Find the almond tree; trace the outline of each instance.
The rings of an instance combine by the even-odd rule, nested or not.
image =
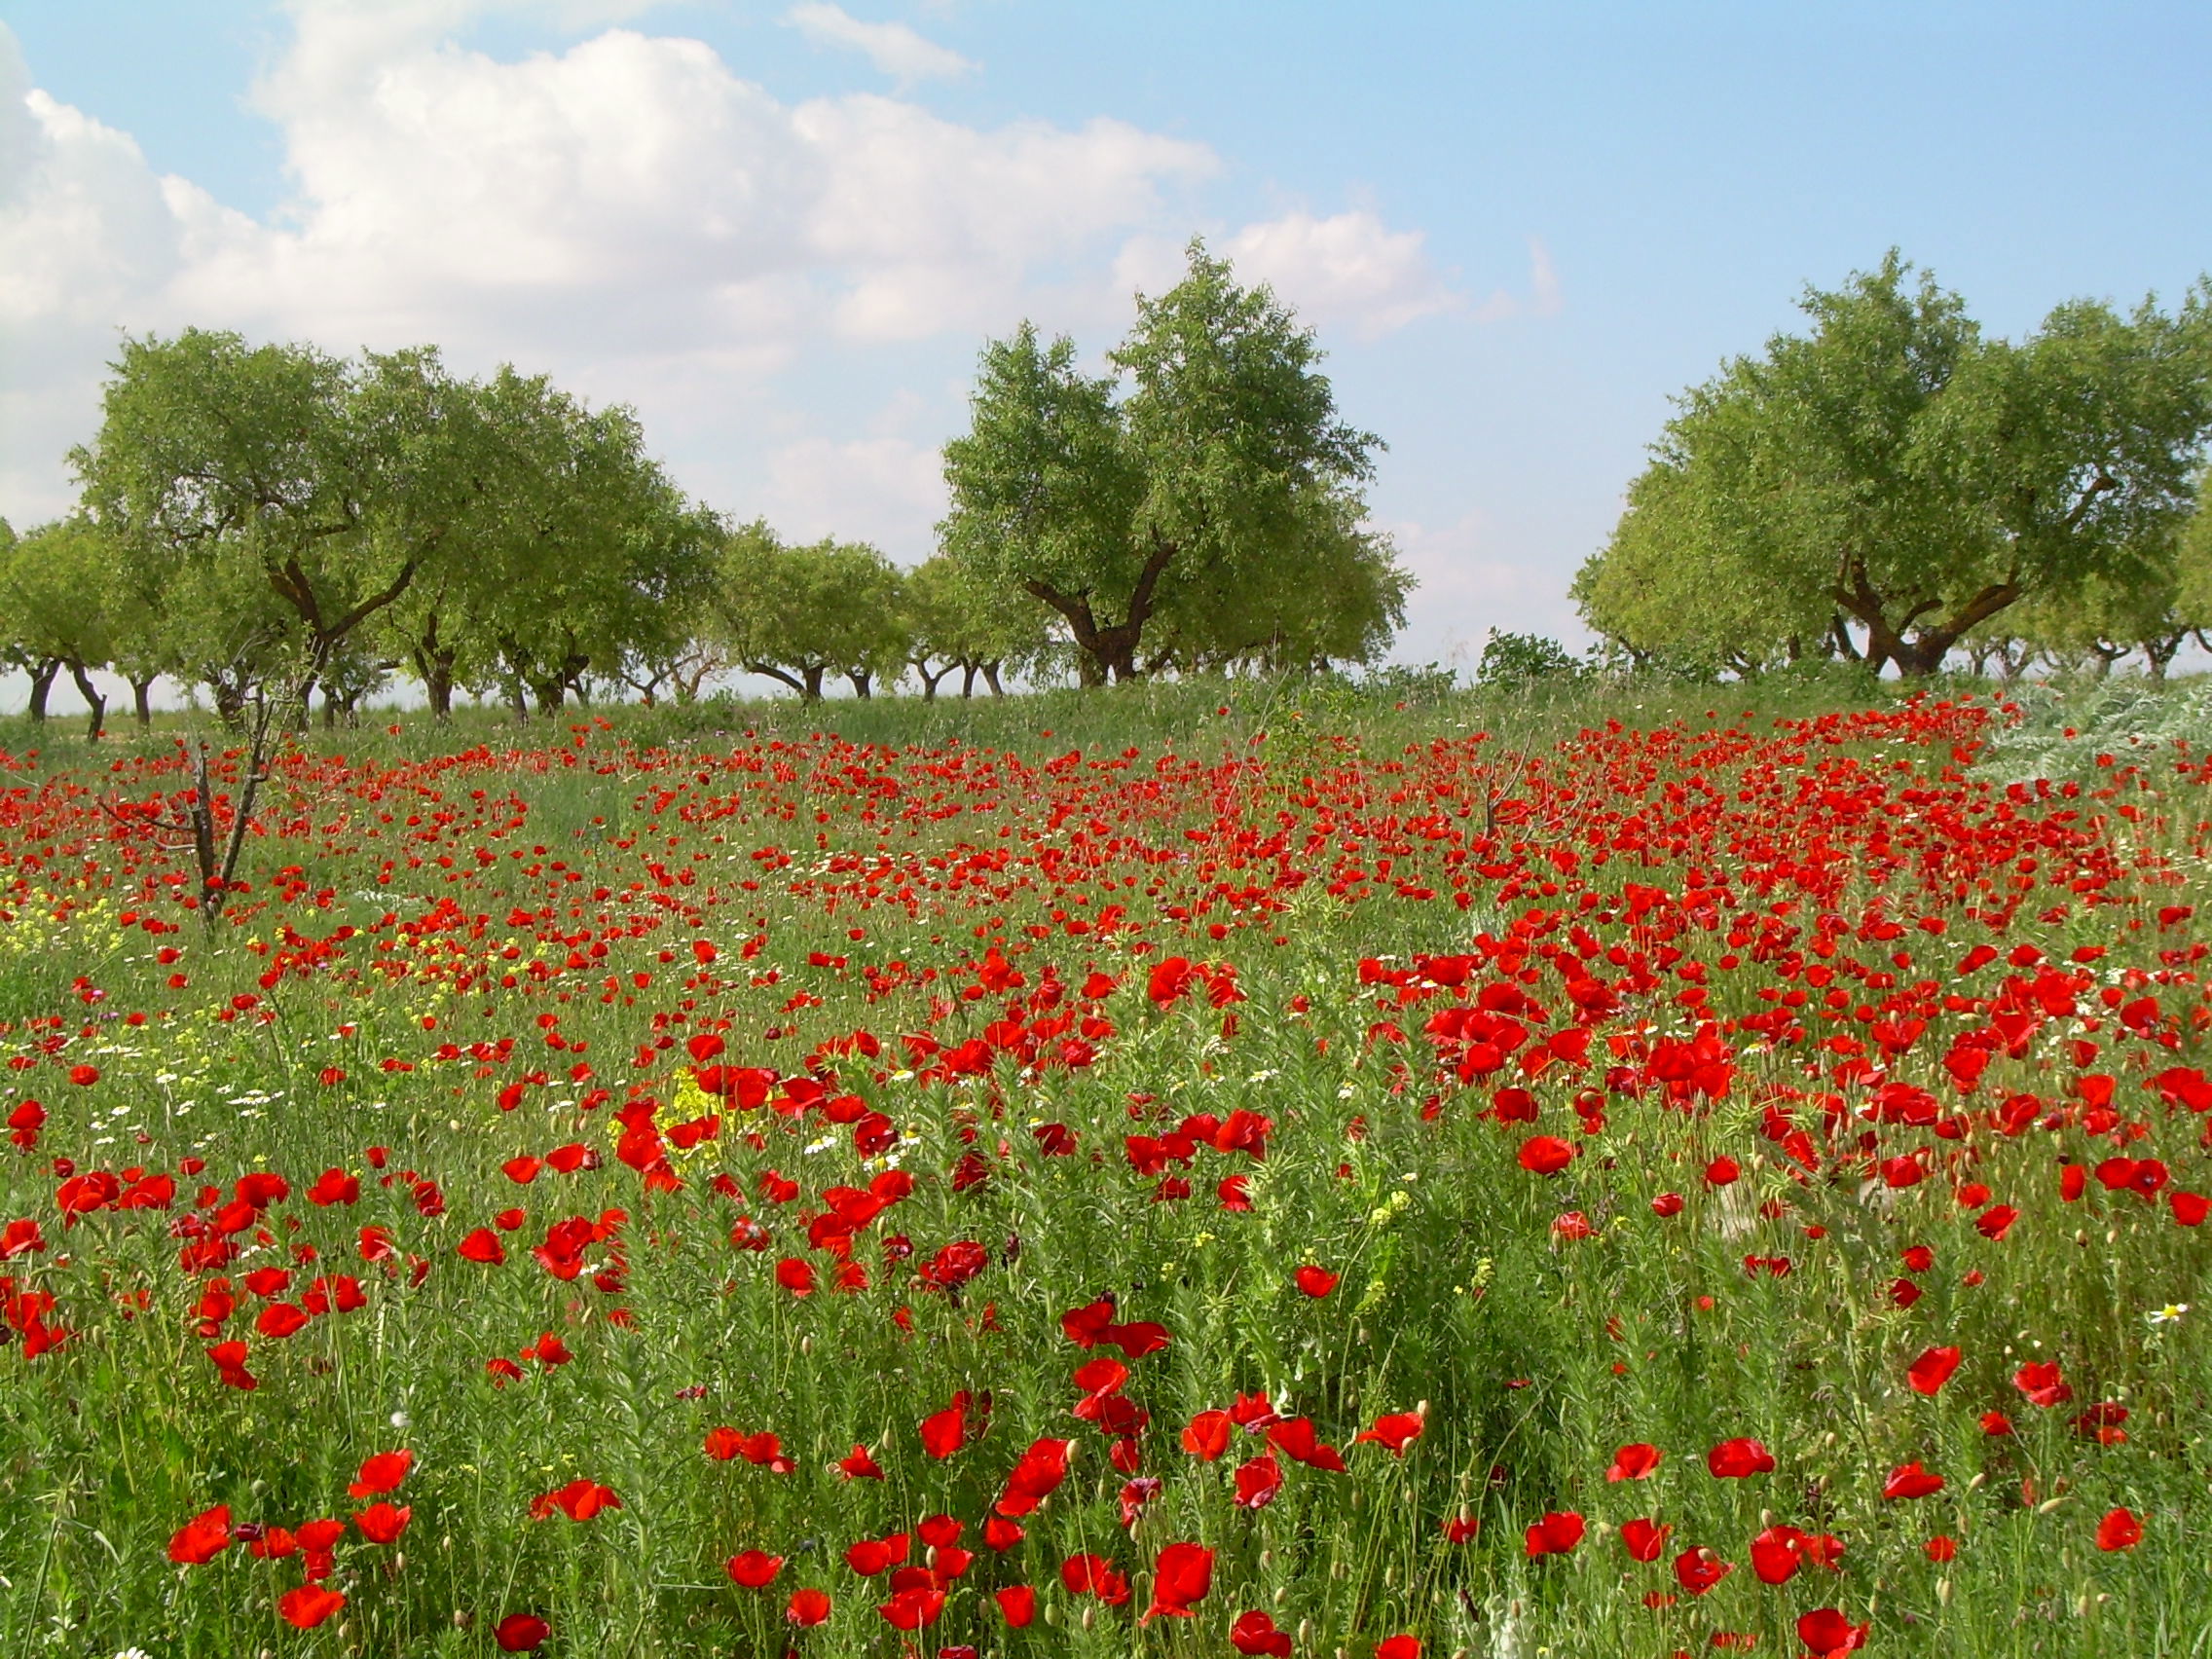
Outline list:
[[[2212,421],[2212,286],[2200,281],[2171,315],[2148,300],[2125,315],[2099,301],[2068,302],[2019,343],[1985,339],[1959,299],[1892,252],[1876,272],[1857,274],[1840,291],[1807,293],[1808,335],[1776,335],[1760,357],[1740,357],[1681,399],[1613,545],[1599,561],[1642,561],[1687,606],[1774,616],[1799,635],[1813,611],[1832,610],[1834,649],[1917,679],[1936,671],[1951,648],[2024,598],[2068,595],[2101,579],[2128,583],[2191,507],[2195,466]],[[1700,627],[1697,617],[1664,617],[1599,569],[1578,582],[1593,623],[1637,645]],[[1772,630],[1750,636],[1763,649]]]
[[[1267,289],[1237,286],[1229,266],[1193,241],[1185,279],[1161,296],[1139,296],[1137,324],[1110,359],[1114,376],[1085,375],[1067,337],[1042,344],[1032,324],[983,349],[968,432],[944,449],[953,508],[940,529],[940,542],[998,586],[1018,588],[1058,614],[1073,641],[1084,684],[1138,679],[1181,655],[1219,655],[1242,646],[1208,633],[1228,593],[1243,611],[1328,606],[1331,584],[1316,580],[1318,553],[1343,551],[1338,527],[1362,516],[1358,496],[1381,441],[1342,421],[1313,338]],[[1171,617],[1176,645],[1147,654],[1150,628]]]

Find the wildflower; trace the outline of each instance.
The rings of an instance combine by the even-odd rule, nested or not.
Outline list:
[[[2190,1304],[2168,1304],[2147,1313],[2146,1318],[2152,1326],[2157,1327],[2179,1322],[2190,1310]]]
[[[2106,1514],[2098,1524],[2095,1542],[2100,1551],[2117,1552],[2132,1549],[2143,1539],[2144,1531],[2139,1520],[2131,1511],[2123,1507],[2117,1507]]]

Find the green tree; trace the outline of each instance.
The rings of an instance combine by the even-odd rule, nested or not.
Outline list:
[[[1958,298],[1892,253],[1875,272],[1859,274],[1837,292],[1808,291],[1809,334],[1775,336],[1759,358],[1741,357],[1683,397],[1652,462],[1677,475],[1647,492],[1657,505],[1611,579],[1594,572],[1581,588],[1599,608],[1593,623],[1612,633],[1641,610],[1647,638],[1698,633],[1697,621],[1653,626],[1624,578],[1638,561],[1675,595],[1711,594],[1724,608],[1776,609],[1800,641],[1813,611],[1829,606],[1865,631],[1865,659],[1916,678],[1936,671],[1951,647],[2005,609],[2035,594],[2065,594],[2098,578],[2134,579],[2162,532],[2186,511],[2194,460],[2212,421],[2212,289],[2200,283],[2171,316],[2148,301],[2125,316],[2095,301],[2062,305],[2024,342],[1986,341]],[[1859,654],[1847,630],[1830,630],[1840,650]],[[1632,493],[1632,517],[1647,503]]]
[[[66,669],[90,714],[89,738],[97,739],[103,731],[107,698],[91,677],[93,670],[107,667],[114,650],[106,600],[113,578],[113,552],[95,526],[79,517],[36,528],[0,552],[0,624],[11,658],[30,671],[32,684],[28,712],[34,720],[46,719],[51,686],[60,670]]]
[[[1137,324],[1111,358],[1117,377],[1085,376],[1066,337],[1042,346],[1032,324],[982,350],[969,433],[945,446],[952,510],[940,531],[942,545],[999,586],[1021,588],[1060,616],[1075,645],[1083,683],[1134,679],[1175,657],[1217,659],[1254,649],[1261,632],[1289,637],[1279,619],[1333,596],[1325,569],[1346,552],[1345,526],[1359,521],[1358,488],[1370,478],[1378,439],[1342,422],[1313,338],[1267,289],[1237,286],[1229,266],[1193,241],[1185,279],[1160,297],[1139,296]],[[1175,644],[1146,659],[1147,631],[1158,619]]]
[[[434,356],[379,362],[397,383],[396,408],[384,426],[393,457],[384,471],[394,484],[408,474],[422,481],[375,523],[378,535],[418,550],[419,576],[382,619],[387,652],[413,669],[436,717],[444,719],[461,685],[499,690],[525,719],[532,697],[546,711],[584,691],[593,676],[614,683],[632,657],[668,648],[711,580],[717,530],[710,516],[687,503],[645,450],[642,428],[626,407],[591,410],[548,382],[504,366],[486,383],[455,383],[435,373]]]
[[[1782,661],[1831,649],[1841,620],[1830,597],[1803,586],[1793,589],[1778,578],[1775,560],[1749,556],[1745,545],[1755,526],[1713,522],[1730,503],[1720,492],[1703,488],[1686,458],[1662,457],[1631,485],[1626,508],[1605,547],[1579,570],[1569,591],[1586,624],[1641,668],[1661,668],[1702,679],[1729,671],[1749,679]]]
[[[994,695],[1004,695],[1003,677],[1010,672],[1033,671],[1044,662],[1051,645],[1047,609],[1024,594],[995,589],[960,559],[940,554],[904,574],[908,663],[921,682],[925,700],[935,700],[939,684],[954,671],[962,674],[961,696],[971,697],[978,675]]]
[[[237,334],[188,329],[174,339],[128,339],[103,395],[102,424],[92,443],[70,452],[89,512],[166,587],[223,565],[227,578],[251,570],[281,606],[299,675],[291,694],[304,696],[343,640],[400,597],[419,573],[425,551],[406,538],[372,535],[372,519],[394,512],[420,482],[405,471],[380,477],[380,461],[389,459],[377,398],[363,400],[353,366],[304,346],[249,346]]]
[[[757,521],[727,535],[715,605],[719,634],[737,666],[788,685],[809,704],[821,699],[827,674],[846,677],[858,697],[869,697],[879,679],[896,680],[905,664],[908,643],[901,572],[873,546],[830,540],[786,547],[764,524]]]

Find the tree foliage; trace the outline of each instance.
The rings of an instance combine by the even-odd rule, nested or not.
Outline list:
[[[732,662],[788,686],[809,703],[820,700],[828,674],[846,677],[858,696],[870,696],[878,682],[894,682],[904,668],[908,644],[901,573],[881,552],[868,544],[829,539],[798,546],[785,545],[765,524],[757,521],[726,536],[714,608]]]
[[[944,450],[953,507],[940,533],[943,545],[992,585],[1023,591],[1055,612],[1071,639],[1085,684],[1136,678],[1179,660],[1192,667],[1253,659],[1283,663],[1373,655],[1401,615],[1405,584],[1382,538],[1360,528],[1377,439],[1342,421],[1313,338],[1267,289],[1239,287],[1229,265],[1192,243],[1185,279],[1160,297],[1139,296],[1136,326],[1109,359],[1115,375],[1087,376],[1067,337],[1043,344],[1031,323],[982,350],[969,432]]]
[[[2200,283],[2170,315],[2148,300],[2124,315],[2099,301],[2068,302],[2019,343],[1985,338],[1959,299],[1892,253],[1877,270],[1803,299],[1809,332],[1772,338],[1760,357],[1739,357],[1681,398],[1608,546],[1579,574],[1575,592],[1589,622],[1635,653],[1677,652],[1746,671],[1826,645],[1848,654],[1887,663],[1913,677],[1932,673],[1954,645],[2009,608],[2039,596],[2053,603],[2106,584],[2129,591],[2154,578],[2190,503],[2196,459],[2212,421],[2212,288]]]

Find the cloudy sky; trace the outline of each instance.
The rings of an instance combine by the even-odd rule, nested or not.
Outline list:
[[[1988,327],[2014,333],[2067,295],[2174,296],[2212,262],[2212,9],[2200,1],[1493,4],[1478,0],[0,0],[0,512],[20,528],[66,509],[65,447],[89,436],[117,333],[209,325],[348,350],[433,341],[469,371],[510,360],[599,400],[631,402],[680,481],[713,505],[798,535],[868,537],[905,563],[926,557],[942,501],[937,447],[960,427],[977,346],[1029,316],[1101,353],[1128,324],[1131,294],[1171,282],[1193,233],[1275,288],[1320,333],[1346,415],[1389,442],[1373,506],[1422,581],[1402,659],[1465,658],[1492,625],[1575,635],[1566,583],[1607,530],[1672,394],[1789,321],[1804,283],[1833,284],[1896,244],[1964,293]]]

